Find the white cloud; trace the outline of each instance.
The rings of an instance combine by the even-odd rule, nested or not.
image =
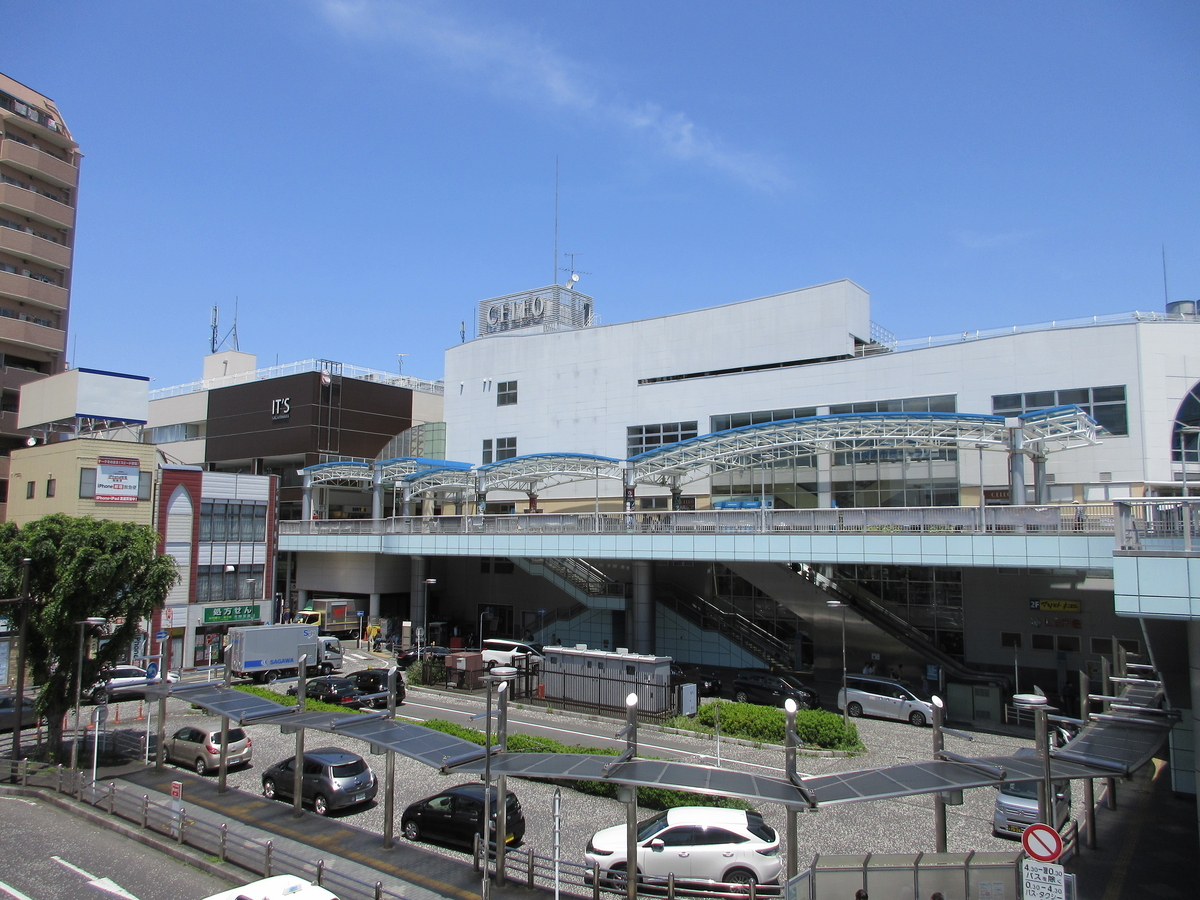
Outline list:
[[[763,155],[730,147],[695,123],[686,113],[666,110],[651,101],[633,105],[605,95],[587,68],[533,35],[514,28],[473,26],[409,0],[318,0],[326,18],[342,32],[361,40],[383,40],[402,45],[522,102],[541,107],[548,104],[599,127],[620,127],[631,135],[643,137],[665,156],[717,170],[759,190],[774,192],[790,187],[790,181],[777,164]]]

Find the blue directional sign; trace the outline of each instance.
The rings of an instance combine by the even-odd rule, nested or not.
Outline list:
[[[161,630],[155,633],[154,638],[156,641],[160,641],[166,640],[168,636],[168,632],[164,630]]]

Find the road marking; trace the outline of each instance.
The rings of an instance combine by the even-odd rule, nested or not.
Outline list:
[[[24,798],[3,796],[0,799],[13,801],[23,803],[30,806],[37,806],[36,802]]]
[[[0,891],[3,891],[17,900],[33,900],[25,894],[1,881],[0,883]]]
[[[124,889],[107,877],[98,877],[80,868],[57,856],[52,856],[51,859],[88,880],[88,885],[106,893],[128,900],[139,900],[136,896]]]

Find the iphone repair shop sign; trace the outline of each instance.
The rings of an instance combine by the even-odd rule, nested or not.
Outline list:
[[[135,458],[125,458],[101,456],[97,462],[95,495],[94,499],[99,502],[137,502],[140,477],[140,461]]]

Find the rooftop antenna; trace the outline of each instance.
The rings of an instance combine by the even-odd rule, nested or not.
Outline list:
[[[398,364],[398,373],[402,375],[403,362],[405,357],[411,354],[400,353],[396,353]]]
[[[232,339],[230,343],[231,349],[235,351],[239,350],[237,331],[237,327],[239,303],[239,298],[235,296],[235,310],[234,321],[229,336]]]
[[[219,312],[218,307],[214,305],[211,312],[210,345],[210,354],[216,354],[219,344],[219,331],[218,320]]]
[[[557,284],[557,276],[559,216],[559,159],[556,154],[555,163],[555,181],[554,204],[554,251],[552,271],[552,283]]]
[[[1165,243],[1163,243],[1162,248],[1163,281],[1164,283],[1164,301],[1165,305],[1169,305],[1168,283],[1167,272],[1167,263],[1165,251]]]
[[[210,353],[216,354],[220,348],[228,342],[231,350],[239,351],[237,332],[237,321],[238,299],[235,297],[235,311],[234,324],[223,340],[219,331],[219,306],[212,306],[210,340]]]
[[[575,285],[579,280],[579,274],[593,274],[575,268],[575,257],[583,254],[571,253],[563,253],[564,256],[569,257],[570,261],[569,267],[562,267],[561,271],[570,273],[566,286],[573,290]]]
[[[465,343],[465,320],[460,322],[460,343]]]

